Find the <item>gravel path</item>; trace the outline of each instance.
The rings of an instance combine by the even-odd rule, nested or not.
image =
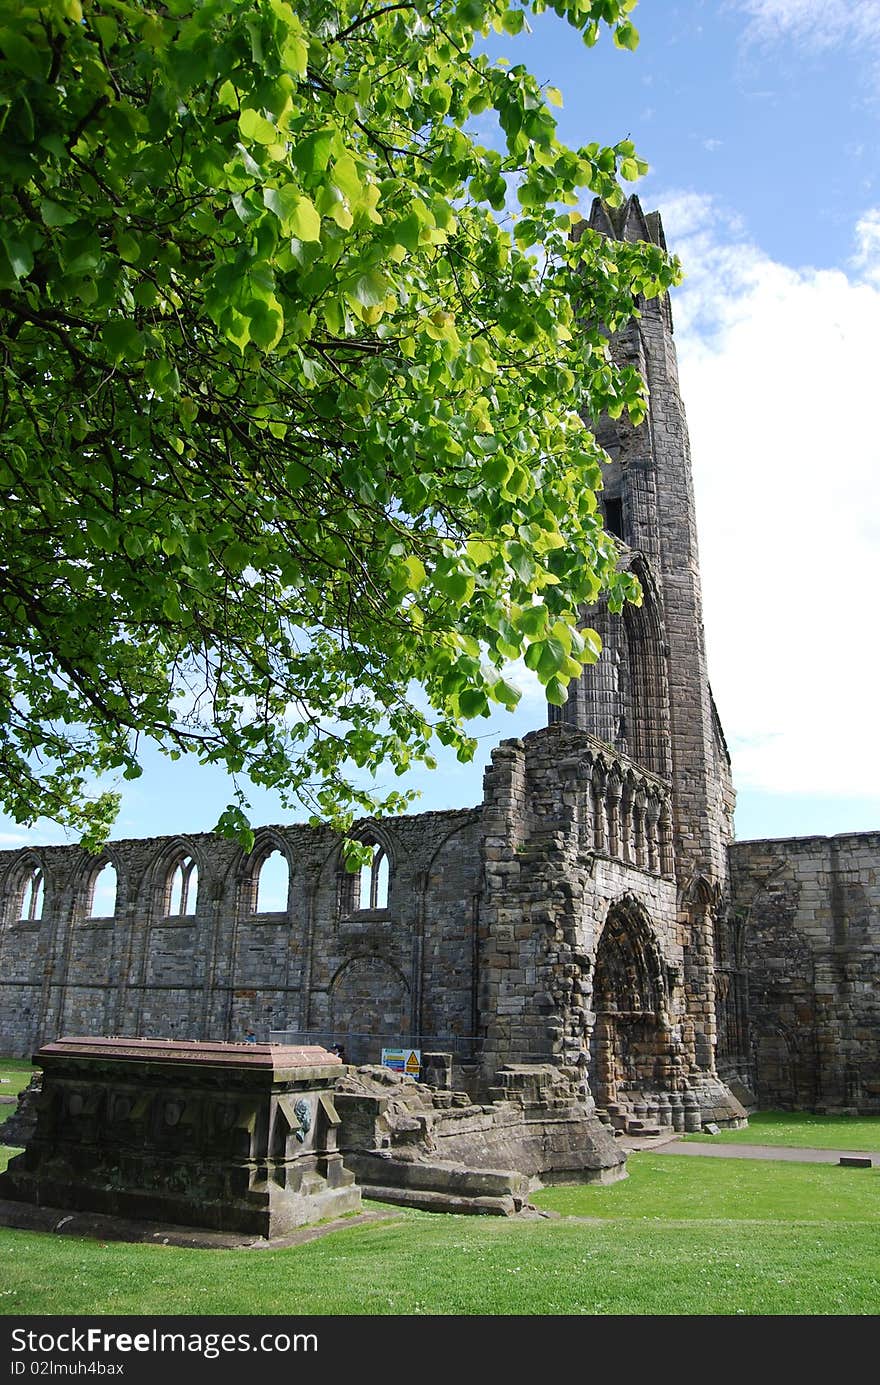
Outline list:
[[[880,1164],[880,1153],[863,1151],[820,1149],[816,1148],[724,1143],[712,1144],[700,1142],[689,1143],[678,1139],[651,1146],[646,1141],[638,1147],[644,1150],[650,1148],[656,1153],[703,1157],[777,1160],[782,1161],[837,1164],[841,1157],[871,1158],[876,1164]]]

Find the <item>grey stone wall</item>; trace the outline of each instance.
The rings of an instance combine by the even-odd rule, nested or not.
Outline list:
[[[724,990],[725,1042],[719,1059],[725,1068],[743,1073],[753,1082],[760,1105],[766,1107],[880,1113],[880,833],[734,843],[731,850],[733,904],[720,965],[730,979]]]
[[[328,830],[297,826],[261,828],[250,856],[230,841],[211,835],[112,842],[97,861],[76,847],[0,853],[0,1052],[22,1055],[63,1033],[236,1040],[253,1027],[261,1040],[274,1030],[350,1035],[350,1061],[378,1060],[380,1046],[431,1036],[464,1052],[474,1044],[476,900],[480,889],[479,813],[468,810],[420,815],[381,824],[361,823],[359,835],[383,848],[391,869],[387,905],[374,909],[357,908],[358,890],[342,866],[337,839]],[[287,908],[272,912],[255,912],[256,884],[263,862],[272,851],[280,851],[290,866]],[[179,863],[188,858],[198,863],[198,891],[192,915],[169,915],[169,883]],[[106,860],[117,872],[116,910],[111,918],[90,918],[91,885]],[[42,870],[45,894],[40,918],[20,918],[33,870]]]

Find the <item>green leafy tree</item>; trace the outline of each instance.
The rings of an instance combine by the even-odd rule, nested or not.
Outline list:
[[[400,809],[407,795],[372,795],[359,776],[431,760],[432,737],[471,756],[466,721],[518,700],[503,667],[523,655],[557,704],[599,644],[578,613],[604,591],[616,605],[639,595],[595,513],[602,455],[583,419],[644,409],[641,381],[610,362],[606,335],[677,276],[658,248],[572,235],[573,207],[586,188],[616,204],[620,184],[645,170],[631,143],[568,149],[556,137],[557,92],[480,52],[481,35],[519,32],[544,0],[301,0],[0,0],[0,491],[0,800],[18,822],[45,814],[100,842],[115,814],[116,795],[89,796],[95,776],[111,770],[134,779],[143,740],[222,765],[242,780],[219,826],[246,834],[247,778],[345,827],[355,812]],[[620,47],[635,46],[631,0],[559,0],[551,7],[592,45],[605,23]],[[501,127],[500,150],[480,144],[471,127],[483,112]]]

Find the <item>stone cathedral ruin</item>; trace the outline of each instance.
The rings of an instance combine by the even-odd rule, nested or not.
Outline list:
[[[408,1045],[452,1059],[431,1114],[438,1146],[460,1154],[477,1113],[500,1151],[505,1137],[488,1107],[516,1093],[538,1154],[526,1173],[549,1168],[547,1112],[557,1111],[556,1139],[578,1098],[609,1147],[604,1167],[621,1162],[607,1129],[659,1124],[739,1123],[750,1091],[762,1106],[880,1113],[880,833],[734,843],[730,761],[707,677],[692,482],[684,408],[679,393],[669,300],[647,302],[613,347],[648,380],[651,407],[643,426],[602,420],[597,433],[611,459],[600,500],[606,521],[645,594],[642,607],[589,612],[605,647],[543,728],[496,747],[479,807],[361,823],[357,833],[374,847],[373,868],[349,875],[330,829],[294,825],[260,829],[252,853],[214,834],[111,842],[98,860],[75,846],[0,852],[0,1051],[21,1056],[63,1035],[239,1042],[251,1028],[259,1043],[343,1045],[348,1064],[378,1063],[382,1046]],[[660,218],[631,198],[616,212],[594,203],[590,225],[607,236],[664,243]],[[265,909],[260,874],[278,853],[288,867],[287,902]],[[358,1119],[379,1120],[381,1103],[352,1091]],[[95,887],[115,873],[115,906]]]

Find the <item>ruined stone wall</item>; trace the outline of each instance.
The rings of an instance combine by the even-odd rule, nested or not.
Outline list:
[[[771,1108],[880,1112],[880,833],[740,842],[731,847],[733,909],[727,931],[725,961],[735,978],[725,997],[726,1027],[734,1039],[722,1057],[733,1068],[747,1068],[761,1106]]]
[[[598,943],[611,906],[625,899],[637,901],[650,925],[674,986],[681,978],[683,952],[677,919],[676,892],[668,850],[664,861],[658,836],[660,804],[647,831],[624,814],[621,806],[651,791],[665,804],[669,786],[635,768],[586,733],[559,724],[499,746],[485,780],[485,899],[481,912],[480,1010],[487,1022],[485,1057],[487,1071],[505,1061],[553,1061],[577,1065],[592,1026],[592,976]],[[639,784],[637,792],[623,793],[629,776]]]
[[[708,997],[693,998],[689,989],[689,952],[694,942],[693,930],[684,923],[672,846],[670,785],[585,732],[560,722],[498,747],[485,777],[484,895],[480,918],[480,1014],[486,1020],[482,1059],[484,1080],[505,1062],[547,1062],[580,1069],[599,1110],[626,1123],[644,1105],[655,1109],[686,1096],[709,1119],[738,1122],[742,1114],[716,1077],[713,1052],[714,1014],[708,1014]]]
[[[358,834],[379,846],[389,860],[389,891],[381,908],[360,909],[357,882],[343,870],[336,838],[327,829],[298,826],[259,829],[252,853],[212,834],[111,843],[98,860],[73,846],[0,853],[0,1052],[23,1055],[62,1034],[158,1036],[240,1040],[251,1026],[261,1040],[278,1031],[352,1034],[351,1061],[377,1060],[382,1040],[389,1044],[430,1036],[466,1053],[474,1036],[476,900],[480,889],[479,812],[427,813],[380,824],[362,823]],[[264,861],[276,850],[289,862],[289,887],[286,908],[256,912],[257,883]],[[169,884],[180,861],[198,865],[198,889],[193,913],[170,914]],[[117,874],[116,907],[111,917],[90,917],[94,877],[108,860]],[[39,870],[45,894],[36,918],[26,919],[29,884]]]

